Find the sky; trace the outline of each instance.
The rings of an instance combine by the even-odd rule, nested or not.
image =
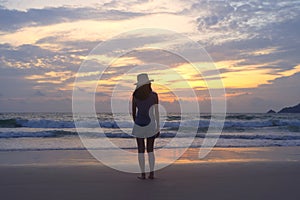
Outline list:
[[[127,104],[133,90],[136,74],[145,71],[155,80],[153,87],[159,95],[162,104],[171,111],[178,109],[178,97],[188,105],[195,100],[199,103],[201,112],[210,112],[211,92],[220,89],[220,85],[215,85],[217,77],[222,82],[226,92],[221,98],[227,98],[227,112],[266,112],[270,109],[277,111],[286,106],[293,106],[300,102],[299,86],[300,82],[300,15],[300,0],[176,0],[172,1],[160,0],[129,0],[123,1],[109,0],[105,1],[89,0],[42,1],[38,0],[0,0],[0,112],[72,112],[72,94],[76,77],[82,78],[78,84],[84,91],[91,92],[90,84],[96,84],[96,107],[103,112],[108,107],[114,94],[119,105]],[[188,46],[175,38],[179,35],[195,41],[204,50],[201,55],[193,55]],[[181,57],[164,50],[171,48],[174,52],[192,55],[194,63],[201,68],[201,73],[193,70],[188,62]],[[145,31],[134,36],[123,34],[133,30],[146,28]],[[78,70],[87,62],[93,69],[78,74]],[[105,63],[114,59],[110,64],[99,81],[99,74]],[[170,30],[176,35],[163,35],[164,31],[153,34],[154,29]],[[101,45],[108,41],[113,43],[112,49],[101,50]],[[150,45],[159,46],[160,50],[146,49]],[[127,51],[133,49],[129,53],[115,58],[119,53]],[[192,98],[189,92],[191,88],[198,98]]]

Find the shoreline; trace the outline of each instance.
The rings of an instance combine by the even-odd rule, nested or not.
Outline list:
[[[213,148],[211,152],[203,159],[199,159],[198,155],[200,148],[190,148],[177,160],[173,164],[188,164],[231,163],[254,162],[300,162],[300,146],[295,146],[293,147],[246,147],[248,148],[241,147],[223,148],[219,147]],[[0,167],[3,166],[46,166],[48,165],[53,166],[57,165],[62,166],[72,166],[76,165],[80,166],[87,165],[103,165],[102,163],[92,156],[88,150],[28,150],[26,151],[0,151]],[[176,154],[176,149],[166,149],[164,153],[166,156]],[[130,158],[129,162],[138,162],[134,159]],[[136,152],[136,150],[130,149],[129,152]]]

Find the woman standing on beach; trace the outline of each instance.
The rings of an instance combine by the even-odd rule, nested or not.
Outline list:
[[[138,74],[137,79],[136,88],[132,96],[132,114],[134,122],[134,125],[132,133],[136,138],[138,149],[138,158],[139,164],[141,171],[141,176],[137,177],[140,179],[146,179],[145,168],[145,155],[144,157],[145,149],[145,137],[146,139],[146,149],[147,149],[150,172],[148,179],[154,179],[154,172],[155,158],[153,150],[155,138],[159,136],[160,132],[159,122],[158,95],[153,90],[152,92],[151,83],[154,80],[149,80],[148,75],[146,74]]]

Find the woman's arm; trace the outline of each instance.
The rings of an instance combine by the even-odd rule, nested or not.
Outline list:
[[[159,103],[158,96],[156,93],[155,98],[155,114],[156,126],[157,132],[160,132],[160,122],[159,109],[158,105]]]
[[[132,113],[133,121],[135,121],[136,117],[136,105],[134,97],[132,95]]]

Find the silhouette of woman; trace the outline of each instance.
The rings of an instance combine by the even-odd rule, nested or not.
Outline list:
[[[146,146],[148,157],[150,172],[148,178],[150,179],[154,179],[154,172],[155,158],[153,150],[155,138],[159,136],[160,132],[159,120],[158,99],[158,95],[153,90],[152,92],[151,83],[154,80],[149,80],[149,79],[147,74],[138,74],[137,79],[136,88],[132,96],[132,114],[134,122],[132,133],[136,138],[138,149],[138,158],[139,164],[141,171],[141,176],[138,176],[139,179],[146,179],[145,168],[145,137],[146,139]]]

